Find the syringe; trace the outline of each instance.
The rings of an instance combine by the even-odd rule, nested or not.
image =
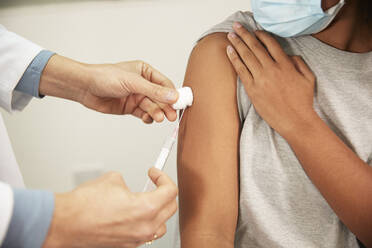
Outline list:
[[[180,123],[182,119],[185,109],[184,109],[171,136],[167,138],[155,163],[154,167],[160,170],[163,170],[166,164],[168,158],[177,139]],[[152,191],[156,189],[156,187],[153,182],[149,179],[148,179],[145,185],[143,192],[147,192]]]

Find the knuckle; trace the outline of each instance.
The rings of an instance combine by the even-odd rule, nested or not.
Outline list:
[[[176,213],[178,209],[178,205],[176,201],[175,200],[172,204],[170,213],[170,217],[171,217]]]
[[[157,97],[161,97],[163,94],[163,89],[159,86],[155,87],[154,88],[154,95]]]
[[[142,75],[147,75],[145,74],[146,72],[146,62],[145,62],[141,60],[137,60],[133,62],[135,63],[137,72],[141,74]]]
[[[178,188],[174,185],[172,185],[172,186],[168,188],[168,195],[170,199],[175,199],[177,197],[178,193]]]
[[[164,225],[158,234],[158,238],[160,238],[164,236],[167,232],[167,227],[168,226]]]
[[[271,73],[268,75],[272,76],[277,77],[281,75],[282,75],[282,67],[281,69],[280,65],[274,65],[270,68],[272,69],[268,72]]]
[[[144,199],[142,203],[142,213],[144,218],[147,219],[152,219],[157,215],[158,211],[157,207],[150,201],[146,199]]]
[[[170,190],[170,195],[172,198],[176,198],[178,194],[178,187],[174,185]]]
[[[155,225],[149,224],[145,224],[141,229],[140,235],[140,239],[142,240],[149,241],[147,240],[152,240],[154,237],[155,231],[156,233],[154,226]]]
[[[234,65],[238,65],[241,61],[239,57],[235,54],[231,57],[233,58],[231,59]]]
[[[133,62],[136,67],[137,71],[140,72],[142,71],[143,66],[144,62],[141,60],[134,60]]]
[[[144,62],[142,62],[142,74],[146,76],[146,78],[151,78],[152,76],[152,71],[150,66],[148,66],[150,65]]]
[[[164,113],[160,107],[156,107],[154,110],[154,115],[163,114]]]
[[[136,228],[132,228],[134,229],[130,230],[130,235],[126,234],[130,237],[129,238],[138,242],[140,242],[144,241],[143,232],[143,226],[145,225],[139,225],[137,224]]]
[[[250,34],[251,35],[249,31],[247,29],[243,28],[241,29],[240,30],[240,31],[243,37],[245,38],[249,38]]]
[[[234,43],[236,47],[240,47],[243,46],[243,41],[239,38],[241,37],[236,36],[234,40],[233,38],[233,43]]]
[[[178,204],[176,200],[174,203],[174,211],[175,213],[178,209]]]
[[[262,82],[264,81],[264,77],[268,75],[264,74],[268,72],[263,73],[265,72],[263,70],[259,70],[259,69],[255,71],[255,75],[254,76],[255,80],[260,81],[258,82]]]
[[[236,66],[236,70],[239,75],[244,75],[246,71],[245,65],[244,67],[242,64],[240,64]]]
[[[252,55],[250,51],[246,48],[245,47],[244,51],[241,52],[241,56],[245,58],[251,58]]]
[[[241,39],[241,43],[244,44],[246,44],[247,41],[248,43],[250,39],[249,35],[250,36],[249,32],[244,30],[242,30],[240,35]]]
[[[265,34],[265,32],[261,30],[257,30],[255,31],[254,32],[255,36],[259,38],[260,39],[264,38]]]
[[[135,63],[139,66],[141,67],[146,63],[144,61],[140,60],[135,60],[134,63]]]
[[[260,35],[264,33],[264,31],[262,30],[256,30],[255,33],[256,34]]]
[[[262,49],[262,45],[256,40],[252,42],[251,46],[253,51],[261,50]]]

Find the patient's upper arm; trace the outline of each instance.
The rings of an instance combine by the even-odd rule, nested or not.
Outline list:
[[[178,152],[178,179],[180,191],[180,224],[182,248],[195,247],[233,247],[236,226],[238,215],[239,184],[238,179],[238,163],[239,157],[238,148],[240,132],[240,124],[236,98],[237,76],[226,55],[226,48],[229,43],[224,33],[217,33],[204,38],[195,48],[190,57],[184,85],[192,87],[194,95],[194,102],[192,107],[186,110],[181,125]]]

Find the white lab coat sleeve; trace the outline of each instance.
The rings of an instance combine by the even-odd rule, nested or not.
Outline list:
[[[12,215],[14,202],[13,192],[10,186],[7,184],[0,182],[0,247],[3,242],[7,232]]]
[[[28,104],[32,97],[23,93],[14,90],[25,71],[31,62],[42,49],[41,47],[33,43],[14,33],[7,30],[0,24],[0,107],[1,107],[10,112],[14,110],[21,110]]]

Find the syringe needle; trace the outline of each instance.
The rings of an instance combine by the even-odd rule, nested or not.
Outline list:
[[[164,169],[166,162],[173,147],[175,142],[176,142],[178,134],[179,126],[185,111],[185,109],[184,109],[181,115],[171,136],[166,139],[166,140],[155,163],[155,168],[162,170]],[[154,184],[152,183],[150,179],[147,181],[143,192],[146,192],[154,190],[156,188]]]

